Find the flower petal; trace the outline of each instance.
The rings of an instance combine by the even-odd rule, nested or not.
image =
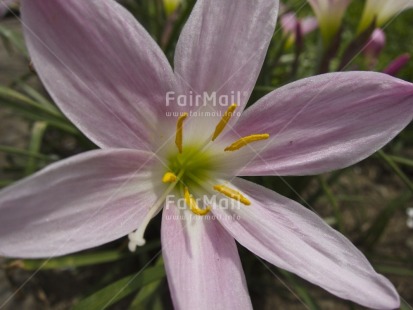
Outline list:
[[[101,147],[114,147],[153,150],[151,142],[156,136],[159,121],[165,118],[165,93],[173,87],[174,76],[171,67],[160,49],[149,35],[127,10],[113,0],[68,1],[64,0],[31,0],[22,2],[22,12],[26,41],[36,70],[47,89],[55,101],[69,119],[73,122],[94,142]]]
[[[88,152],[53,164],[41,171],[5,189],[0,192],[0,256],[17,257],[46,257],[67,254],[103,244],[121,237],[136,229],[158,196],[152,181],[153,173],[150,169],[157,161],[154,154],[131,150],[98,150]]]
[[[318,22],[316,18],[312,17],[307,17],[303,19],[300,22],[302,34],[305,35],[312,32],[313,31],[318,28]]]
[[[394,309],[399,307],[399,297],[392,284],[384,277],[376,273],[365,257],[349,240],[326,224],[323,220],[312,212],[293,201],[279,195],[272,191],[242,179],[236,179],[232,185],[249,197],[252,205],[226,210],[214,207],[213,211],[219,221],[237,241],[251,251],[274,265],[292,272],[342,298],[350,300],[370,308],[381,309]]]
[[[237,173],[241,175],[300,175],[315,174],[346,167],[366,158],[382,147],[397,135],[413,118],[413,84],[380,73],[366,72],[347,72],[326,74],[297,81],[270,93],[246,111],[234,128],[236,134],[233,139],[252,134],[263,133],[271,134],[268,141],[256,142],[238,151],[238,156],[243,157],[248,164]]]
[[[296,30],[298,21],[294,12],[289,12],[285,14],[280,18],[280,22],[283,32],[289,34],[294,34]]]
[[[202,217],[192,215],[186,210],[179,210],[174,203],[168,203],[163,211],[162,228],[162,237],[163,255],[173,302],[176,309],[197,309],[201,310],[220,309],[252,309],[244,275],[234,239],[223,229],[219,222],[209,216]]]
[[[175,73],[177,77],[187,89],[195,94],[215,94],[217,99],[231,97],[231,92],[240,94],[241,102],[228,102],[223,104],[209,105],[211,111],[226,111],[229,105],[235,103],[239,105],[237,112],[242,111],[247,102],[258,76],[274,31],[278,10],[278,0],[259,0],[255,1],[245,0],[232,1],[210,0],[198,0],[180,36],[175,53]]]

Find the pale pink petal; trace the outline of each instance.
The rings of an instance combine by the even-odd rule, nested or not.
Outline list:
[[[45,257],[61,255],[97,246],[124,236],[137,228],[158,196],[153,181],[153,166],[158,163],[154,154],[132,150],[98,150],[88,152],[53,164],[41,171],[5,189],[0,192],[0,256],[17,257]]]
[[[180,36],[175,53],[175,72],[186,90],[201,95],[205,92],[210,95],[215,94],[219,98],[230,97],[232,93],[238,93],[240,98],[237,111],[241,111],[247,102],[259,74],[271,39],[274,31],[278,9],[278,0],[259,0],[255,1],[247,0],[230,1],[214,0],[198,0]],[[230,101],[226,104],[222,102],[213,107],[213,102],[201,102],[208,104],[209,111],[226,111],[229,105],[234,104]]]
[[[223,229],[219,222],[209,216],[201,217],[189,214],[187,210],[179,210],[174,203],[168,203],[163,211],[162,228],[162,239],[163,255],[171,294],[175,309],[195,309],[199,310],[224,309],[252,309],[244,275],[234,239]]]
[[[245,167],[238,171],[239,175],[300,175],[315,174],[346,167],[366,158],[382,147],[397,135],[413,118],[413,84],[380,73],[366,72],[347,72],[326,74],[305,79],[289,84],[270,93],[243,113],[233,132],[226,136],[227,140],[232,133],[232,139],[252,134],[266,133],[270,134],[270,140],[255,142],[238,151],[236,155],[245,160]]]
[[[374,309],[394,309],[399,307],[399,297],[393,286],[386,278],[376,273],[365,257],[349,240],[326,224],[322,219],[312,212],[295,202],[279,195],[272,191],[250,182],[240,179],[236,179],[231,186],[238,189],[251,200],[251,205],[226,210],[214,207],[213,211],[219,221],[240,244],[267,261],[283,269],[290,271],[340,297]]]
[[[28,0],[22,2],[22,16],[26,41],[37,72],[53,99],[72,122],[100,147],[116,147],[146,149],[154,149],[152,141],[158,139],[157,133],[158,123],[165,118],[165,93],[172,88],[174,79],[172,70],[161,50],[149,35],[127,10],[113,0],[68,1],[64,0]]]

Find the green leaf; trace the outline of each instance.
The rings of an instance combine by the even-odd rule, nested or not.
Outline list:
[[[33,127],[32,130],[30,143],[29,148],[29,152],[32,153],[39,153],[40,151],[41,146],[43,138],[45,132],[47,127],[47,123],[45,122],[35,122]],[[33,157],[29,157],[26,163],[25,171],[26,175],[30,175],[31,174],[37,170],[37,162],[35,158]]]
[[[341,215],[338,202],[331,189],[328,185],[326,181],[320,176],[319,175],[318,179],[320,186],[329,202],[333,209],[336,223],[337,223],[338,229],[340,232],[344,232],[344,224]]]
[[[412,307],[408,302],[403,299],[401,301],[400,310],[411,310],[412,308]]]
[[[88,254],[74,255],[44,260],[15,260],[8,264],[6,268],[17,268],[27,270],[36,270],[41,268],[42,270],[59,269],[73,268],[104,263],[112,262],[123,258],[130,257],[130,255],[116,251],[111,251],[105,252],[99,251],[99,252]]]
[[[20,93],[8,87],[0,86],[0,100],[6,101],[10,104],[15,104],[24,105],[33,109],[44,112],[58,119],[65,121],[64,117],[62,115],[56,108],[52,108],[46,105],[39,103]]]
[[[411,191],[406,191],[394,199],[389,202],[386,206],[378,215],[372,224],[363,236],[361,237],[360,242],[370,248],[374,246],[383,234],[394,214],[397,210],[405,208],[406,203],[410,200],[413,195]]]
[[[2,105],[3,106],[12,108],[15,112],[25,118],[35,121],[45,121],[51,126],[57,128],[66,132],[74,135],[81,136],[81,133],[70,123],[66,120],[60,120],[38,112],[39,111],[32,111],[24,107],[17,105],[11,103],[3,100]]]
[[[2,26],[0,26],[0,37],[9,53],[10,52],[11,52],[13,48],[27,58],[28,58],[28,54],[27,50],[25,46],[23,37],[20,31],[14,31]]]
[[[346,170],[345,169],[341,169],[331,173],[330,177],[326,180],[326,184],[329,186],[330,186],[339,180],[339,179]],[[307,203],[310,205],[312,205],[321,197],[323,193],[323,189],[320,187],[318,190],[307,199]]]
[[[280,271],[289,283],[293,288],[293,289],[300,298],[305,305],[307,309],[312,310],[318,310],[322,309],[320,307],[315,300],[304,286],[299,283],[294,275],[286,271],[280,269]]]
[[[378,272],[388,274],[394,275],[401,276],[413,277],[413,269],[405,268],[396,266],[382,265],[374,265],[375,268]]]
[[[401,157],[390,155],[388,155],[393,161],[399,164],[405,165],[408,166],[413,167],[413,160],[408,159]]]
[[[111,262],[134,256],[153,250],[159,247],[160,243],[158,242],[153,242],[147,244],[139,249],[138,253],[120,252],[118,250],[106,251],[101,251],[83,254],[77,254],[60,257],[49,259],[18,260],[14,260],[6,266],[10,268],[19,268],[27,270],[36,270],[40,268],[43,270],[52,269],[59,269],[80,267]]]
[[[73,310],[85,310],[104,309],[145,286],[149,284],[160,280],[165,277],[165,271],[163,266],[155,266],[146,269],[143,271],[136,274],[125,277],[111,284],[79,302],[78,304],[73,307]]]
[[[393,160],[391,156],[389,156],[381,150],[377,152],[377,153],[381,159],[385,161],[388,165],[400,178],[410,190],[411,191],[413,192],[413,184],[410,180],[404,173],[400,168],[397,163]]]
[[[155,304],[159,301],[156,294],[158,291],[163,281],[159,280],[147,285],[141,289],[135,298],[132,302],[128,310],[153,309],[154,309]],[[159,258],[156,264],[157,266],[161,266],[163,263],[162,257]]]
[[[50,111],[54,111],[56,116],[58,114],[62,116],[62,115],[56,106],[55,106],[39,92],[28,84],[22,81],[17,81],[17,86],[30,97],[41,105],[42,105]]]
[[[0,145],[0,152],[7,153],[7,154],[23,156],[30,157],[34,157],[32,158],[48,161],[52,161],[56,159],[56,158],[42,154],[36,152],[36,153],[23,149],[16,148],[8,146]]]

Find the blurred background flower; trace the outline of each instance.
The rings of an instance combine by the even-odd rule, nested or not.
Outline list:
[[[282,15],[280,19],[281,26],[284,34],[287,37],[286,42],[286,48],[290,48],[296,41],[297,35],[301,38],[317,29],[318,25],[317,19],[313,17],[306,17],[302,19],[297,19],[295,13],[290,12]]]
[[[383,30],[379,28],[376,28],[371,35],[366,44],[363,50],[363,53],[365,57],[367,62],[367,66],[370,70],[374,69],[378,61],[378,59],[386,43],[386,36]]]
[[[340,29],[342,23],[343,17],[351,0],[308,0],[318,20],[319,26],[322,36],[323,40],[323,44],[326,46],[330,45]]]
[[[364,9],[362,17],[360,21],[358,29],[358,33],[360,33],[367,29],[374,21],[376,27],[381,27],[391,18],[399,14],[405,10],[409,9],[413,7],[413,0],[367,0]]]

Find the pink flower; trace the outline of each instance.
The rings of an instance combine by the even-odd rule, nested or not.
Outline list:
[[[371,35],[368,42],[363,50],[363,54],[367,57],[372,59],[377,60],[386,43],[386,36],[383,30],[379,28],[376,28]]]
[[[318,25],[317,19],[313,17],[308,17],[298,20],[294,13],[290,12],[282,15],[280,19],[281,25],[283,32],[288,38],[287,43],[286,42],[287,47],[292,45],[296,40],[297,28],[300,34],[300,38],[308,34],[317,29]]]
[[[179,309],[251,309],[251,304],[235,241],[269,262],[294,273],[336,295],[371,308],[386,309],[399,307],[399,297],[391,283],[376,272],[357,248],[315,214],[297,203],[263,187],[234,176],[271,175],[304,175],[320,173],[349,166],[369,156],[392,139],[411,121],[413,114],[413,85],[385,74],[362,72],[333,73],[304,79],[280,88],[261,99],[239,117],[252,91],[274,31],[278,2],[273,0],[198,0],[177,44],[173,71],[166,58],[150,36],[123,7],[111,0],[22,0],[22,14],[27,45],[40,78],[57,104],[79,129],[101,148],[60,161],[0,192],[0,255],[12,257],[43,257],[61,255],[97,246],[129,234],[131,250],[145,242],[143,236],[146,225],[163,207],[162,246],[169,285],[175,307]],[[193,94],[204,94],[200,108],[188,103]],[[222,102],[232,94],[237,101]],[[217,105],[212,96],[221,99]]]
[[[305,35],[313,31],[317,28],[318,24],[316,19],[313,17],[307,17],[300,20],[298,20],[295,14],[291,12],[283,15],[282,14],[281,21],[281,25],[282,29],[285,34],[295,34],[297,27],[298,23],[300,25],[301,35]]]

